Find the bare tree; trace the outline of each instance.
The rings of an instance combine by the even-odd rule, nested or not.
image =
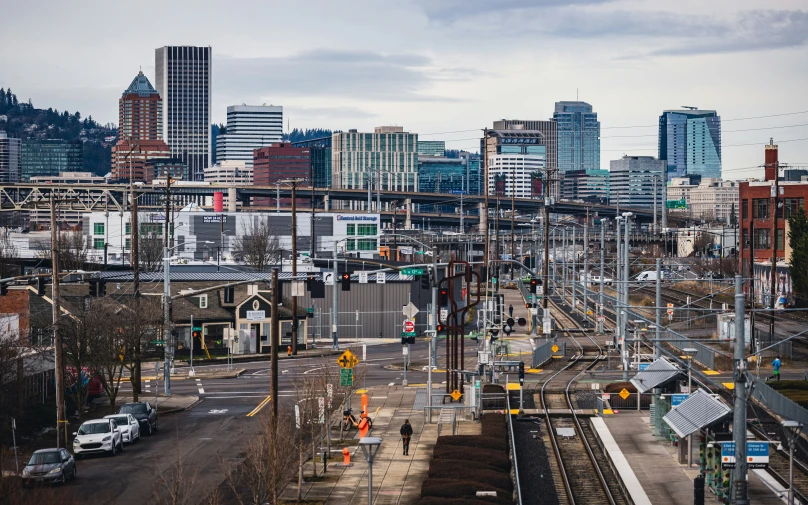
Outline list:
[[[13,242],[10,238],[7,230],[3,230],[0,233],[0,276],[4,278],[17,275],[19,271],[19,266],[13,261],[19,259],[19,253]]]
[[[280,495],[293,472],[294,464],[298,455],[297,434],[295,428],[288,422],[272,423],[269,415],[262,415],[261,420],[261,432],[259,437],[252,437],[243,461],[235,470],[225,471],[228,485],[241,505],[262,505],[266,503],[276,505],[280,503]],[[287,412],[282,415],[278,413],[281,419],[290,419],[293,414]]]
[[[57,250],[59,254],[59,265],[61,270],[66,271],[77,270],[82,269],[87,262],[88,256],[88,240],[81,232],[75,231],[60,231],[57,236]]]
[[[138,217],[141,223],[139,231],[138,254],[141,268],[146,271],[156,271],[162,265],[163,251],[163,236],[162,223],[151,223],[147,221],[148,214],[144,214]]]
[[[83,419],[85,406],[88,400],[91,381],[95,378],[99,362],[104,360],[102,355],[104,348],[103,344],[104,340],[103,335],[109,328],[110,322],[101,308],[103,302],[97,300],[84,307],[85,310],[62,319],[60,328],[66,369],[65,374],[65,386],[78,411],[79,418]]]
[[[155,337],[160,320],[159,304],[154,300],[146,297],[132,298],[122,305],[108,297],[99,301],[99,310],[104,311],[105,319],[110,323],[99,329],[100,337],[95,354],[97,358],[97,371],[110,403],[114,406],[120,386],[123,369],[131,371],[129,378],[132,383],[134,401],[138,401],[139,390],[136,386],[139,378],[135,372],[148,342]]]
[[[257,217],[250,220],[242,226],[241,233],[236,237],[234,245],[234,257],[259,271],[263,271],[266,266],[278,263],[280,259],[281,250],[279,237],[275,230],[271,229],[267,217]]]

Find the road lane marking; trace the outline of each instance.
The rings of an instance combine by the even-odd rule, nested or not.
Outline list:
[[[195,379],[197,386],[199,394],[205,394],[205,393],[204,389],[201,384],[201,379],[197,379],[199,378]]]
[[[394,386],[395,384],[395,382],[392,382],[387,385],[389,386]]]
[[[255,416],[271,399],[271,395],[267,395],[265,399],[254,408],[250,413],[246,414],[249,417]]]

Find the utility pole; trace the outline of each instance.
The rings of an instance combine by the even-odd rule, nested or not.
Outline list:
[[[511,217],[510,221],[511,227],[511,260],[514,261],[515,259],[515,227],[514,223],[515,219],[515,196],[516,190],[515,171],[515,167],[512,172],[511,203]],[[513,280],[513,263],[510,266],[510,280]]]
[[[271,275],[271,319],[270,323],[271,339],[271,387],[270,391],[272,407],[272,419],[277,419],[278,407],[278,349],[280,345],[280,330],[278,310],[279,302],[278,289],[279,291],[278,271],[278,267],[273,267]]]
[[[544,222],[543,239],[544,243],[542,271],[542,317],[547,318],[548,305],[549,301],[548,296],[548,287],[549,281],[548,277],[549,247],[549,219],[550,215],[549,210],[549,187],[545,183],[545,190],[546,194],[543,208],[544,212]],[[554,262],[554,273],[556,268],[556,263]],[[554,246],[554,259],[555,259],[556,255]]]
[[[486,225],[485,229],[480,231],[484,236],[484,262],[486,274],[484,280],[487,284],[490,274],[488,270],[490,267],[489,259],[490,237],[488,227],[489,192],[489,169],[487,161],[487,147],[488,129],[484,127],[484,136],[482,144],[482,156],[484,180],[484,205],[485,221]],[[481,217],[481,224],[482,222],[482,215]]]
[[[587,207],[586,214],[586,219],[584,229],[583,260],[583,273],[584,277],[583,288],[583,318],[589,328],[590,322],[587,314],[588,302],[588,288],[589,284],[588,271],[588,251],[589,229],[589,207]]]
[[[293,282],[297,282],[297,231],[296,208],[296,192],[297,180],[292,180],[292,232],[291,236],[292,252],[292,274]],[[297,296],[292,296],[292,331],[291,346],[293,355],[297,355],[298,341],[298,326],[299,322],[297,316]],[[277,415],[277,402],[273,406],[275,410],[274,415]],[[277,284],[277,274],[274,274],[275,281]],[[275,291],[273,291],[273,298],[276,297]],[[276,349],[275,354],[278,354]]]
[[[56,206],[52,191],[50,196],[51,246],[52,276],[52,297],[53,341],[55,356],[55,380],[57,411],[57,429],[56,433],[57,443],[57,448],[61,448],[61,441],[64,440],[64,447],[67,448],[67,421],[65,413],[65,398],[63,353],[60,329],[60,316],[59,271],[59,258],[58,231],[56,227]]]
[[[773,150],[775,154],[775,158],[773,162],[768,164],[773,165],[774,171],[774,183],[772,199],[773,203],[772,209],[771,256],[770,291],[769,298],[769,333],[772,340],[774,339],[775,320],[774,313],[775,302],[777,297],[777,277],[776,264],[777,266],[778,230],[777,226],[780,209],[779,208],[779,162],[776,157],[777,149],[769,149],[769,146],[773,146],[773,139],[770,139],[770,143],[767,147],[767,155],[769,150]],[[784,242],[785,240],[785,230],[784,232]]]
[[[133,270],[134,298],[140,298],[139,258],[139,238],[140,234],[138,218],[138,195],[134,190],[130,179],[131,216],[130,219],[130,260]],[[136,361],[134,373],[135,377],[133,388],[137,390],[138,394],[142,393],[141,384],[141,378],[142,372],[141,359],[138,357]],[[136,345],[137,356],[140,356],[140,348],[141,344],[139,341]],[[169,338],[165,334],[164,339]],[[165,346],[166,340],[164,340],[164,350]],[[170,303],[165,300],[164,303]]]
[[[620,323],[621,317],[621,312],[620,307],[622,299],[622,289],[621,260],[620,256],[622,251],[621,248],[621,225],[622,217],[618,214],[615,218],[615,239],[616,243],[615,264],[614,276],[613,280],[615,285],[616,290],[615,303],[615,335],[618,340],[614,343],[617,347],[622,336],[621,331],[622,327]]]
[[[627,328],[629,300],[630,257],[630,220],[632,213],[624,213],[625,221],[624,225],[625,229],[625,238],[624,243],[625,249],[623,275],[624,284],[623,293],[623,315],[621,319],[623,342],[623,380],[628,382],[628,355]]]
[[[332,318],[332,350],[338,350],[338,302],[337,273],[338,269],[337,265],[338,245],[336,238],[334,238],[333,251],[333,269],[332,276],[333,274],[332,293],[332,309],[333,313]]]
[[[576,311],[577,307],[576,299],[577,300],[575,283],[578,281],[577,264],[577,256],[576,233],[576,227],[572,227],[572,269],[570,282],[571,290],[571,305],[573,315]]]
[[[601,241],[600,254],[600,279],[598,303],[598,333],[604,333],[603,312],[604,295],[605,253],[605,229],[604,224],[605,220],[603,217],[600,222],[600,237]]]
[[[396,220],[397,204],[397,200],[394,200],[392,206],[393,214],[392,218],[393,232],[393,251],[391,251],[391,260],[396,261],[398,260],[397,253],[397,241]]]
[[[661,258],[656,258],[656,298],[655,303],[656,307],[655,314],[655,333],[654,356],[655,360],[660,358],[662,354],[661,331],[662,310],[661,275]]]
[[[733,424],[733,437],[735,445],[735,466],[732,470],[733,496],[735,505],[748,505],[747,459],[746,442],[746,427],[747,423],[746,400],[746,363],[744,355],[745,351],[745,317],[744,313],[745,303],[743,291],[743,278],[740,274],[735,276],[735,330],[734,365],[734,388],[735,396]]]
[[[315,220],[315,213],[316,209],[315,196],[315,186],[313,172],[310,179],[311,183],[311,191],[312,195],[311,200],[310,231],[311,235],[310,256],[312,260],[316,257],[316,243]]]

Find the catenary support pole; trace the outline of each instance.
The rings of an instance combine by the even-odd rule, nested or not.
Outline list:
[[[570,278],[571,294],[571,300],[572,314],[575,314],[577,310],[576,284],[579,280],[577,270],[577,254],[576,233],[576,229],[574,226],[572,229],[572,269]]]
[[[629,349],[627,335],[628,310],[629,304],[629,289],[630,267],[630,213],[626,213],[624,226],[625,236],[624,244],[625,250],[624,254],[623,283],[623,314],[621,318],[622,332],[624,345],[623,360],[624,365],[623,372],[623,380],[628,381],[628,354],[627,350]]]
[[[615,240],[616,244],[615,259],[614,282],[616,294],[615,299],[615,329],[614,333],[615,337],[615,345],[618,349],[618,352],[622,352],[622,346],[619,345],[619,340],[622,336],[621,331],[622,327],[620,323],[621,315],[620,305],[622,298],[621,254],[621,228],[622,217],[618,215],[615,219]]]
[[[169,250],[166,243],[163,248],[164,276],[163,282],[164,286],[163,299],[164,318],[163,323],[164,355],[164,394],[166,397],[171,396],[171,361],[172,355],[170,342],[171,342],[171,307],[170,284],[170,263]]]
[[[278,310],[280,301],[279,296],[278,268],[273,266],[271,278],[271,319],[270,323],[271,327],[271,337],[270,341],[271,349],[271,387],[270,391],[272,407],[272,419],[277,419],[278,409],[278,349],[280,345],[280,324]]]
[[[337,265],[338,247],[338,243],[336,239],[334,239],[333,254],[333,270],[332,274],[333,278],[332,293],[332,319],[331,321],[332,325],[331,329],[332,337],[332,350],[339,350],[338,335],[338,299],[337,276],[338,269]]]
[[[654,354],[655,359],[659,359],[662,354],[662,345],[660,341],[661,337],[662,302],[661,287],[661,258],[656,258],[656,298],[655,303],[656,307],[655,314],[655,333]]]
[[[603,311],[604,295],[605,271],[605,219],[602,218],[600,222],[600,280],[598,302],[598,333],[604,333]]]
[[[588,309],[589,287],[589,265],[588,261],[589,229],[589,209],[587,206],[586,219],[584,229],[583,252],[583,317],[587,328],[592,326],[587,313]]]
[[[735,442],[736,460],[735,466],[732,471],[734,505],[749,505],[748,494],[746,440],[747,413],[746,408],[746,376],[745,345],[745,300],[743,292],[743,278],[740,274],[735,279],[735,333],[736,337],[734,351],[734,388],[735,398],[733,420],[733,438]]]

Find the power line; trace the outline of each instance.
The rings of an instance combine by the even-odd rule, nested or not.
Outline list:
[[[766,130],[789,128],[800,127],[808,126],[808,122],[803,124],[788,125],[767,127],[732,130],[722,131],[721,134],[755,131]],[[603,137],[600,137],[601,140],[605,139],[620,138],[629,138],[652,137],[658,137],[658,134],[644,134],[642,135],[619,135]]]

